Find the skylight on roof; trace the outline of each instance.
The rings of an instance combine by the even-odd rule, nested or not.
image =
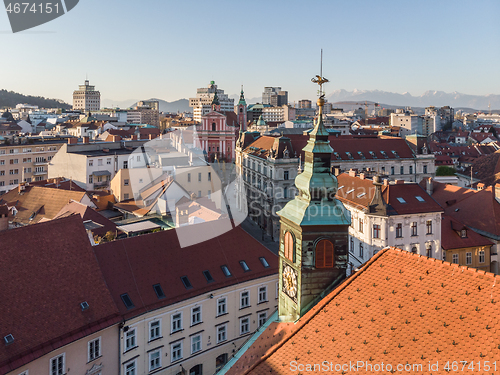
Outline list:
[[[154,285],[153,286],[154,290],[156,294],[159,299],[165,298],[165,295],[162,289],[160,284],[156,284]]]
[[[84,311],[88,310],[89,309],[89,305],[88,302],[84,301],[85,302],[80,303],[81,310]]]
[[[357,195],[357,198],[360,198],[364,196],[365,195],[367,194],[364,192],[362,193]]]
[[[131,308],[135,307],[133,303],[127,293],[125,293],[120,296],[123,302],[127,309],[131,309]]]
[[[245,272],[251,271],[250,270],[250,269],[246,263],[245,261],[241,261],[239,262]]]
[[[406,204],[407,202],[401,197],[397,197],[397,200],[400,202],[398,203]]]
[[[208,283],[213,282],[214,282],[214,280],[212,276],[208,270],[204,270],[206,271],[203,271],[203,275],[204,275]]]
[[[420,202],[425,202],[425,200],[420,196],[416,196],[415,198]]]
[[[187,276],[183,276],[182,275],[181,280],[184,285],[186,289],[188,289],[192,288],[192,285],[189,280]]]
[[[264,267],[266,268],[270,267],[268,262],[267,261],[264,257],[260,257],[259,259]]]
[[[221,266],[221,268],[225,276],[228,277],[232,276],[232,275],[227,266],[226,265],[222,265],[224,266]]]
[[[348,194],[352,193],[355,189],[354,188],[349,190],[345,193]]]
[[[343,188],[345,186],[343,185],[337,188],[339,189],[336,190],[339,190]]]

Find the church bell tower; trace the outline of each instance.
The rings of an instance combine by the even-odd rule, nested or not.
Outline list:
[[[308,144],[302,149],[305,153],[304,171],[295,178],[295,185],[299,194],[279,212],[280,220],[280,232],[279,301],[278,312],[281,321],[294,321],[300,318],[326,294],[346,277],[348,242],[348,229],[350,225],[350,213],[335,196],[337,191],[337,179],[330,172],[332,150],[328,138],[329,134],[323,123],[322,117],[324,101],[323,85],[329,81],[320,75],[311,80],[320,85],[318,102],[319,113],[313,129],[309,134]]]
[[[243,87],[242,85],[239,101],[237,105],[235,107],[235,111],[238,117],[238,122],[240,127],[240,131],[243,132],[247,130],[247,105],[244,96]]]

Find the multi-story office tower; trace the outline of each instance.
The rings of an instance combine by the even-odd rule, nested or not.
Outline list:
[[[298,103],[298,108],[308,109],[312,108],[312,104],[310,100],[304,99],[305,100],[300,100]]]
[[[218,88],[214,81],[211,81],[209,86],[205,88],[198,88],[196,98],[189,98],[189,106],[193,108],[193,119],[198,122],[201,122],[201,117],[207,114],[212,111],[212,102],[216,92],[217,92],[218,99],[220,104],[220,111],[225,112],[234,112],[234,99],[230,99],[227,94],[224,93],[224,90]]]
[[[100,92],[95,90],[95,86],[89,85],[89,81],[87,79],[83,85],[79,85],[79,89],[73,92],[73,110],[92,111],[96,111],[100,109]]]
[[[262,96],[262,104],[268,104],[274,106],[280,106],[288,104],[288,92],[281,89],[281,87],[265,87]]]

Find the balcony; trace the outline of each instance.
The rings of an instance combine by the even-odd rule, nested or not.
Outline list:
[[[48,173],[47,171],[36,171],[32,173],[34,174],[32,175],[37,176],[44,175]]]
[[[34,161],[33,164],[34,166],[38,166],[47,165],[48,163],[48,161],[44,159],[43,161]]]

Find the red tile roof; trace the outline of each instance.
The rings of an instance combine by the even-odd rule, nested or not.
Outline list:
[[[11,333],[14,337],[14,342],[8,346],[0,344],[0,373],[4,374],[72,341],[88,335],[115,323],[120,320],[116,306],[107,288],[81,220],[77,215],[69,217],[11,230],[0,233],[0,286],[0,298],[2,305],[0,312],[0,330],[2,338]],[[90,307],[86,312],[81,310],[80,303],[86,301]]]
[[[444,250],[458,249],[463,248],[485,246],[491,246],[494,244],[484,237],[472,230],[468,230],[463,223],[444,214],[441,229],[441,245]],[[462,239],[460,232],[462,229],[466,229],[467,236]]]
[[[193,228],[196,228],[196,236],[219,231],[220,226],[216,221],[190,226],[114,241],[94,247],[97,257],[108,286],[122,315],[128,318],[208,292],[235,284],[278,273],[278,257],[239,227],[231,230],[207,241],[183,248],[180,247],[178,236],[194,236]],[[120,296],[127,292],[135,307],[128,311]],[[154,284],[160,284],[167,296],[163,299],[158,299],[153,288]],[[227,265],[233,276],[228,278],[222,273],[221,265]],[[187,276],[193,288],[186,289],[181,280],[181,276]],[[208,269],[215,281],[208,284],[203,272]],[[251,271],[245,272],[238,261],[245,260]],[[258,257],[265,257],[271,267],[264,268]]]
[[[447,361],[460,360],[469,361],[498,361],[500,354],[498,335],[498,304],[500,300],[500,279],[498,275],[456,265],[393,248],[386,248],[373,257],[358,271],[328,295],[298,321],[293,332],[278,344],[266,350],[262,357],[262,348],[251,347],[233,366],[226,374],[298,374],[297,365],[333,363],[333,369],[324,373],[341,373],[341,369],[335,370],[335,364],[346,364],[349,370],[349,361],[372,365],[391,364],[396,371],[396,364],[422,364],[422,370],[416,368],[408,373],[449,374],[444,368]],[[356,373],[371,374],[376,370],[364,367],[357,369]],[[439,361],[439,370],[430,371],[427,365]],[[267,341],[255,341],[261,346]],[[279,331],[279,327],[274,326],[273,331]],[[300,373],[308,373],[305,368]]]
[[[474,193],[474,191],[469,189],[447,184],[436,182],[438,181],[432,181],[432,197],[441,207],[446,208],[451,205],[461,200]],[[419,184],[422,188],[426,189],[426,181],[424,178]]]
[[[423,213],[436,212],[442,212],[443,210],[438,203],[427,194],[425,190],[415,183],[407,183],[403,184],[390,184],[382,186],[382,195],[385,201],[389,206],[388,215],[399,215]],[[350,176],[346,172],[337,176],[338,186],[337,198],[343,202],[367,210],[375,194],[375,186],[371,179],[362,179],[358,177]],[[423,202],[417,199],[416,196],[423,198]],[[398,198],[402,199],[406,203],[401,203]]]

